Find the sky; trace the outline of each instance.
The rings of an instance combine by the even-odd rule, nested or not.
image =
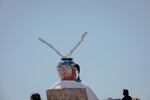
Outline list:
[[[122,91],[126,87],[129,91],[131,96],[138,97],[142,100],[149,100],[150,96],[150,56],[150,0],[0,0],[0,100],[29,100],[31,93],[38,92],[42,95],[42,100],[46,100],[46,90],[52,85],[60,80],[57,73],[56,68],[57,65],[60,61],[60,57],[50,48],[38,40],[39,36],[52,44],[63,54],[67,54],[80,39],[81,35],[87,30],[88,34],[84,41],[76,51],[72,55],[75,62],[79,64],[81,68],[81,72],[80,76],[82,80],[82,83],[88,85],[96,94],[99,99],[105,99],[109,97],[116,98],[123,98]]]

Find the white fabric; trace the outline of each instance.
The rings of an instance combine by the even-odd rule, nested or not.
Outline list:
[[[97,96],[95,94],[92,90],[93,89],[91,89],[87,86],[83,84],[79,83],[81,82],[71,81],[62,81],[60,82],[55,84],[50,88],[52,89],[56,89],[69,88],[85,88],[87,92],[88,100],[98,100]]]

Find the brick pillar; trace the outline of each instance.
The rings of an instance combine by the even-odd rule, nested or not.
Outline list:
[[[47,100],[88,100],[86,90],[85,88],[65,88],[61,89],[48,89],[46,92],[47,96]]]

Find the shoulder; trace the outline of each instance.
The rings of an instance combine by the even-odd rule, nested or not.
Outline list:
[[[129,98],[127,99],[132,100],[132,97],[130,96],[127,97]]]
[[[124,97],[120,100],[125,100],[125,97]]]
[[[56,82],[58,83],[54,83],[50,88],[51,89],[58,89],[63,88],[61,86],[61,82]]]
[[[58,82],[52,85],[51,88],[51,89],[55,89],[68,88],[85,88],[86,86],[79,82],[73,81],[60,81],[62,82]]]
[[[89,100],[98,100],[98,98],[92,89],[88,86],[84,85],[86,89],[88,97]]]
[[[126,96],[121,99],[123,100],[132,100],[132,97],[130,96]]]

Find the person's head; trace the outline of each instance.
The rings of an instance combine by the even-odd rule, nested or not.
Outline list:
[[[41,97],[39,93],[33,93],[30,98],[30,100],[41,100]]]
[[[59,75],[61,80],[63,81],[64,80],[71,80],[80,82],[81,81],[79,77],[80,70],[80,66],[73,61],[71,60],[74,58],[62,58],[62,61],[58,64],[57,69]]]
[[[129,94],[129,93],[128,89],[123,89],[123,94],[124,96],[128,96]]]

